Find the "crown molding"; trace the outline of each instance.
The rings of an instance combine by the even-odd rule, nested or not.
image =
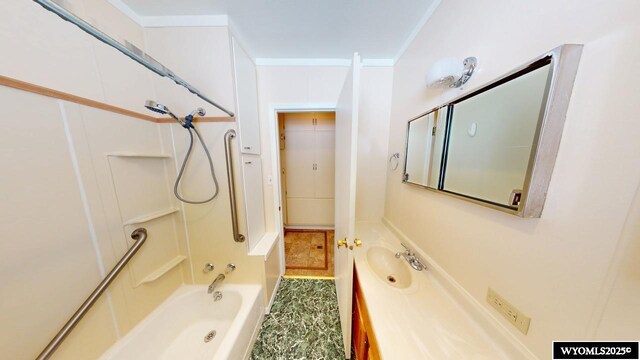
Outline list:
[[[347,58],[341,59],[343,58],[256,58],[255,62],[257,66],[315,66],[338,67],[347,67],[351,66],[352,59]],[[361,64],[365,67],[378,67],[393,66],[394,63],[393,59],[363,59]]]

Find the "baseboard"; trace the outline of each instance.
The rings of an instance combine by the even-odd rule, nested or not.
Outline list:
[[[382,217],[382,222],[397,238],[411,247],[427,264],[427,270],[436,276],[440,282],[467,312],[473,319],[485,329],[500,337],[490,336],[497,342],[507,346],[529,359],[538,359],[538,357],[534,354],[508,329],[484,306],[449,274],[432,258],[418,247],[415,243],[390,221],[386,217]],[[508,350],[504,345],[501,348]],[[505,341],[498,341],[502,339]]]
[[[276,295],[278,291],[280,283],[283,277],[281,275],[276,282],[274,290],[270,299],[268,305],[265,309],[264,314],[267,315],[270,313],[270,309],[273,304],[275,300]]]
[[[243,360],[249,360],[254,346],[260,331],[265,316],[263,311],[261,314],[257,323],[253,331],[250,342],[250,346],[248,346],[246,351],[243,357]]]

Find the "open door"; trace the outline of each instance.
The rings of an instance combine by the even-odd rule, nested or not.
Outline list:
[[[356,183],[357,138],[358,128],[360,63],[360,56],[356,53],[353,58],[353,62],[342,89],[338,102],[336,112],[335,189],[335,236],[336,242],[334,251],[335,257],[335,280],[345,352],[345,358],[351,358],[351,337],[353,274],[353,253],[355,233]],[[340,241],[344,241],[344,246],[338,246]]]

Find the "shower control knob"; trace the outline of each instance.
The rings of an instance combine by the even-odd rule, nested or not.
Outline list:
[[[226,269],[225,274],[228,274],[236,269],[236,265],[232,263],[228,264]]]
[[[204,268],[203,271],[205,273],[206,273],[210,272],[214,270],[214,265],[211,263],[207,263]]]

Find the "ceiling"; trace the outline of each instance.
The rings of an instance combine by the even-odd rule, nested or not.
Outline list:
[[[259,58],[312,59],[343,59],[350,58],[354,52],[359,52],[362,58],[377,59],[396,59],[404,49],[405,45],[415,34],[418,28],[422,26],[439,0],[243,0],[119,0],[139,17],[160,16],[178,16],[227,15],[230,22],[253,57]]]

